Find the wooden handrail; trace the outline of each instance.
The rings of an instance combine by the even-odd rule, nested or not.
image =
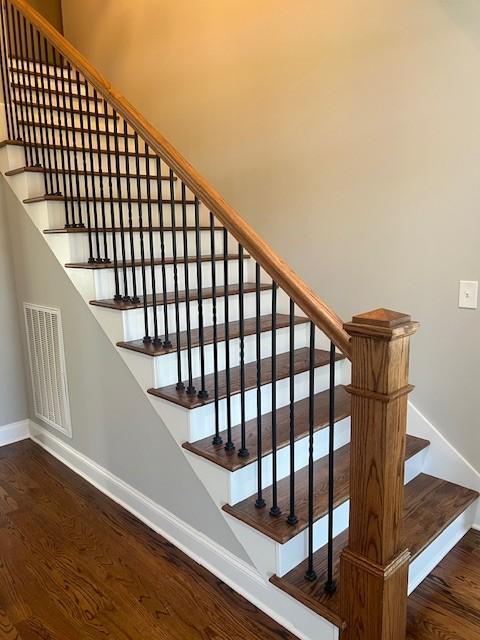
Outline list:
[[[223,225],[272,278],[290,297],[314,324],[324,332],[349,359],[351,359],[350,337],[344,329],[342,320],[322,299],[317,296],[289,266],[219,194],[169,142],[150,124],[136,108],[132,105],[90,64],[88,60],[45,19],[24,0],[9,0],[47,39],[96,89],[121,116],[166,163],[211,212],[220,220]]]

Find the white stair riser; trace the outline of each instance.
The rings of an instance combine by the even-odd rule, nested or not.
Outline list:
[[[44,75],[29,74],[26,68],[22,69],[20,65],[19,71],[12,69],[11,76],[14,84],[21,84],[34,89],[39,88],[40,100],[45,93],[48,97],[49,90],[53,92],[57,90],[65,91],[75,96],[79,95],[83,96],[87,95],[87,92],[84,79],[80,73],[77,75],[74,71],[70,76],[64,73],[63,77],[65,81],[62,87],[62,73],[53,69],[47,72],[42,72]],[[93,102],[94,92],[93,87],[89,85],[88,94]],[[97,92],[98,98],[103,97]],[[46,75],[52,76],[51,79]]]
[[[113,269],[94,269],[96,299],[103,299],[112,298],[115,293],[115,275]],[[224,282],[223,261],[203,261],[201,265],[202,288],[211,287],[212,283],[212,263],[215,269],[217,286],[222,286]],[[177,263],[177,271],[178,287],[180,291],[186,289],[185,277],[187,272],[189,284],[189,290],[197,289],[198,284],[197,277],[197,265],[189,262],[185,270],[185,263]],[[239,260],[228,260],[228,282],[233,285],[239,282]],[[165,268],[166,284],[166,292],[174,292],[174,275],[175,269],[174,265],[167,264]],[[161,295],[163,290],[162,285],[162,267],[158,265],[154,267],[156,290],[157,295]],[[135,269],[135,278],[138,294],[142,296],[144,292],[141,266]],[[147,294],[152,294],[152,275],[150,265],[145,265],[145,271],[146,275],[145,284]],[[126,267],[128,289],[131,293],[133,289],[133,276],[131,267]],[[244,260],[243,272],[245,281],[248,277],[248,260]],[[145,241],[145,259],[150,260],[150,245]],[[124,283],[124,269],[118,269],[120,281]],[[159,258],[159,250],[155,250],[155,257]],[[135,259],[140,260],[140,252]]]
[[[86,102],[84,97],[80,101],[75,94],[71,96],[67,95],[58,95],[52,92],[51,94],[41,92],[37,100],[37,93],[34,82],[33,86],[24,88],[26,89],[13,88],[11,92],[11,98],[22,102],[26,100],[30,103],[34,104],[38,104],[40,108],[57,108],[57,104],[61,107],[79,109],[86,110]],[[104,102],[99,100],[98,105],[99,113],[104,113]],[[91,111],[95,111],[95,103],[91,98],[89,101]]]
[[[153,383],[155,387],[166,386],[177,382],[177,354],[174,352],[169,355],[158,357],[153,360],[155,374]],[[244,360],[245,364],[256,362],[256,349],[257,343],[255,335],[249,335],[244,338]],[[289,348],[289,328],[277,329],[277,341],[276,350],[277,354],[286,353]],[[229,348],[230,360],[230,367],[240,366],[240,339],[231,339]],[[272,332],[262,332],[260,342],[262,358],[270,357],[272,353]],[[207,375],[214,372],[214,346],[211,344],[204,347],[205,374]],[[308,339],[306,325],[300,325],[295,328],[295,347],[300,348],[308,345]],[[199,377],[201,373],[200,356],[201,352],[199,347],[192,348],[191,355],[193,377]],[[226,342],[220,340],[217,344],[218,366],[220,371],[225,369]],[[182,371],[188,372],[188,354],[186,349],[180,352]]]
[[[227,515],[230,524],[243,544],[247,544],[256,566],[267,578],[276,573],[280,578],[308,557],[308,528],[303,531],[284,544],[278,543],[256,530],[249,527],[232,516]],[[314,522],[313,533],[313,546],[315,551],[323,547],[328,541],[328,515]],[[338,535],[348,527],[349,519],[349,500],[334,510],[334,536]],[[420,466],[415,456],[405,463],[405,478],[413,478]]]
[[[466,510],[457,518],[410,564],[408,582],[408,595],[421,583],[449,552],[463,537],[472,527],[474,520],[477,504],[475,503]]]
[[[66,224],[67,218],[65,203],[61,201],[50,201],[33,202],[27,205],[31,207],[36,207],[38,211],[32,211],[32,217],[43,214],[46,225],[44,228],[61,228]],[[130,208],[132,217],[132,226],[139,226],[139,206],[134,202],[130,207],[125,203],[121,203],[123,226],[127,228],[129,224]],[[90,210],[91,225],[95,227],[95,208],[97,212],[98,225],[102,227],[102,209],[100,201],[95,204],[91,201],[88,206]],[[194,205],[186,205],[187,226],[193,226],[195,222]],[[80,202],[80,214],[84,224],[88,227],[87,202]],[[182,205],[176,204],[175,209],[176,227],[181,229],[182,221]],[[164,206],[164,226],[170,226],[172,221],[170,205]],[[148,222],[148,208],[146,204],[141,204],[142,226],[146,226]],[[200,225],[209,225],[209,213],[202,207],[200,213]],[[113,203],[113,209],[116,226],[119,226],[119,217],[120,207],[119,203]],[[111,212],[110,203],[106,209],[106,224],[111,225]],[[188,239],[187,249],[189,253],[195,251],[195,241]],[[177,243],[177,255],[184,255],[183,238],[181,243]],[[79,219],[79,204],[75,203],[74,208],[76,223]],[[158,222],[158,218],[154,208],[157,205],[152,205],[153,221]],[[70,218],[72,217],[72,207],[70,203],[68,210]],[[45,211],[41,211],[40,207],[45,207]]]
[[[147,182],[145,178],[140,178],[140,191],[138,187],[137,178],[120,178],[120,187],[115,174],[115,165],[111,166],[112,179],[105,175],[103,177],[87,175],[87,184],[85,185],[85,176],[80,174],[78,186],[74,174],[69,174],[70,169],[74,170],[73,166],[69,168],[65,161],[64,166],[66,173],[60,175],[60,187],[62,192],[73,193],[82,197],[96,193],[99,198],[103,190],[104,198],[107,199],[111,196],[117,198],[121,192],[123,198],[128,192],[128,182],[132,199],[137,198],[139,192],[141,198],[147,199]],[[173,192],[169,181],[163,179],[161,187],[162,200],[170,200],[172,192],[174,195],[174,199],[179,199],[174,183]],[[150,183],[150,199],[158,199],[157,179],[151,178]],[[153,226],[160,226],[159,221],[158,205],[156,203],[152,205]],[[110,203],[106,202],[107,223],[111,226],[111,210]],[[31,192],[31,196],[41,196],[45,194],[43,186],[39,192]],[[98,166],[95,158],[94,163],[94,170],[98,172]],[[148,216],[148,205],[145,206]],[[163,176],[168,173],[164,169]],[[164,208],[169,206],[164,204]]]
[[[49,242],[54,243],[55,249],[61,252],[65,263],[87,262],[89,257],[89,248],[88,231],[82,233],[68,234],[52,234],[48,235]],[[200,254],[204,256],[211,255],[212,251],[210,234],[209,230],[200,230]],[[164,231],[164,250],[166,258],[173,258],[173,233],[169,231]],[[223,231],[215,231],[214,247],[216,255],[223,254]],[[133,232],[133,241],[134,253],[136,260],[140,255],[141,240],[139,232]],[[154,231],[154,248],[156,257],[161,257],[161,240],[159,231]],[[176,232],[177,256],[183,258],[183,232]],[[114,253],[113,248],[113,233],[109,232],[106,234],[107,240],[107,249],[109,257],[113,260]],[[122,254],[120,233],[116,230],[115,237],[115,245],[117,249],[117,259],[121,259]],[[196,247],[196,236],[194,231],[187,231],[187,237],[188,247]],[[125,242],[125,255],[127,260],[131,259],[130,234],[126,235]],[[230,235],[227,247],[230,255],[236,252],[238,247]],[[148,233],[144,233],[144,243],[148,247],[149,238]],[[103,248],[105,234],[100,232],[100,243]]]
[[[212,496],[217,506],[221,507],[225,504],[235,504],[257,493],[257,461],[236,471],[231,472],[218,465],[198,456],[191,452],[187,453],[192,464],[197,467],[202,479],[207,485]],[[295,443],[295,467],[296,471],[308,465],[309,453],[309,436],[306,435]],[[314,436],[314,461],[327,455],[329,444],[329,429],[325,428],[316,432]],[[277,449],[277,477],[279,481],[289,475],[290,467],[290,448],[288,446]],[[347,418],[335,424],[335,450],[350,442],[350,419]],[[268,454],[262,458],[262,488],[266,489],[272,485],[272,455]]]
[[[258,483],[257,478],[257,461],[236,471],[230,473],[227,492],[222,503],[236,504],[254,494],[257,490]],[[309,436],[307,435],[295,443],[294,452],[295,467],[296,471],[308,465],[309,455]],[[327,428],[316,432],[314,436],[314,460],[321,458],[328,454],[329,438],[329,429]],[[290,476],[290,448],[287,446],[277,450],[277,480]],[[350,442],[350,419],[347,418],[335,424],[335,450]],[[272,485],[272,455],[270,454],[262,458],[262,487],[266,488]]]
[[[193,442],[214,434],[215,422],[215,403],[210,403],[189,411],[189,426],[188,441]],[[300,400],[309,396],[309,372],[295,375],[294,381],[295,395],[296,400]],[[257,417],[257,391],[255,387],[245,393],[245,411],[246,421]],[[290,384],[289,379],[277,380],[277,398],[276,407],[280,408],[288,405],[289,401]],[[329,366],[323,366],[315,369],[315,394],[325,390],[329,387]],[[262,414],[268,413],[272,406],[272,385],[268,384],[261,387]],[[240,394],[235,394],[230,401],[231,407],[232,425],[240,424],[241,419],[241,411]],[[227,399],[222,399],[219,403],[219,422],[220,430],[227,429]],[[345,384],[345,367],[340,361],[336,366],[336,384]]]
[[[22,60],[23,59],[10,58],[10,64],[11,72],[14,73],[18,70],[18,72],[27,75],[28,71],[32,71],[54,75],[56,72],[59,76],[63,74],[67,78],[75,74],[74,70],[69,70],[68,67],[64,67],[38,62]]]
[[[1,170],[3,174],[10,170],[15,168],[25,166],[25,156],[23,148],[19,146],[15,145],[8,145],[0,149],[0,154]],[[11,180],[11,178],[7,177],[7,180]],[[12,187],[14,186],[12,182]]]
[[[145,327],[143,309],[135,309],[118,313],[123,313],[124,321],[124,333],[123,340],[128,341],[144,337]],[[245,318],[255,317],[256,293],[245,293],[244,298],[244,310]],[[203,304],[204,326],[213,325],[213,302],[211,298],[205,298]],[[263,316],[271,312],[271,290],[261,291],[261,310]],[[228,298],[230,322],[238,319],[238,295],[230,295]],[[167,304],[169,331],[171,335],[176,332],[175,304]],[[198,328],[198,306],[197,301],[190,301],[190,311],[191,329]],[[186,303],[182,302],[179,306],[180,331],[186,330]],[[217,311],[217,320],[219,324],[224,322],[224,298],[219,298],[216,303]],[[164,335],[164,317],[163,306],[158,306],[157,315],[160,333]],[[153,307],[148,307],[148,318],[149,326],[153,326]]]
[[[57,125],[60,123],[63,128],[71,129],[73,119],[73,127],[81,127],[82,123],[86,129],[90,120],[91,129],[97,131],[96,111],[91,112],[90,119],[86,113],[82,114],[65,109],[60,99],[60,104],[52,109],[48,106],[45,110],[41,103],[31,103],[19,105],[18,110],[21,119],[30,123],[44,123]],[[99,111],[99,115],[98,130],[102,132],[108,131],[113,134],[115,130],[115,120],[112,118],[104,118],[105,113]],[[117,118],[117,131],[123,131],[123,121]],[[72,135],[69,131],[70,140],[72,140]],[[65,132],[62,137],[65,139]]]
[[[70,145],[94,150],[96,152],[97,148],[105,152],[108,148],[108,143],[105,133],[101,133],[89,132],[87,127],[88,119],[84,121],[84,132],[80,131],[69,132],[68,141]],[[51,121],[50,116],[47,117],[47,126],[35,127],[29,127],[25,137],[27,141],[30,140],[39,142],[43,139],[46,144],[67,144],[67,136],[65,130],[50,127]],[[122,131],[118,131],[118,148],[121,153],[127,148],[132,155],[129,161],[130,170],[133,172],[136,168],[135,158],[133,155],[135,152],[135,144],[133,138],[127,138],[126,142]],[[111,151],[115,150],[115,138],[113,134],[109,134]],[[144,144],[139,140],[139,152],[141,155],[144,151]],[[97,155],[95,152],[94,159],[95,167],[97,164]],[[154,159],[151,159],[152,171],[154,164]],[[90,163],[89,151],[87,153],[88,159],[88,163]]]

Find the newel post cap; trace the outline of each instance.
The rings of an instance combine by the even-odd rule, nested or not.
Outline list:
[[[352,336],[360,336],[391,340],[412,335],[419,329],[419,323],[412,320],[410,315],[383,308],[379,308],[371,311],[356,315],[352,319],[352,321],[344,324],[344,328],[347,333]]]

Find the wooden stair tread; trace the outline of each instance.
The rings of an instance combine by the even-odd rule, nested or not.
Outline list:
[[[210,395],[205,399],[187,395],[186,391],[178,391],[175,384],[155,389],[148,389],[151,394],[189,409],[193,409],[214,402],[214,374],[205,376],[205,386]],[[310,349],[306,348],[295,349],[294,356],[294,373],[298,374],[309,370]],[[289,377],[289,362],[290,354],[286,352],[276,356],[277,373],[276,377],[277,381]],[[256,388],[257,368],[257,361],[245,364],[245,391]],[[261,360],[261,384],[266,385],[272,381],[272,358],[269,357]],[[240,367],[232,367],[230,371],[230,385],[231,395],[240,393]],[[328,351],[315,349],[315,367],[320,367],[329,363],[330,355]],[[220,400],[226,397],[226,373],[223,369],[218,375],[219,396]],[[201,378],[195,378],[192,383],[198,391],[201,387]],[[336,359],[340,360],[345,357],[341,354],[336,354]]]
[[[281,544],[285,543],[308,527],[308,465],[295,472],[296,515],[299,521],[295,526],[287,523],[286,518],[289,512],[290,478],[287,477],[277,482],[278,498],[278,504],[283,515],[277,517],[271,517],[268,508],[260,509],[255,508],[256,494],[234,505],[224,505],[223,510]],[[350,445],[348,444],[336,450],[335,455],[334,488],[334,504],[336,508],[349,499],[350,489]],[[328,513],[328,472],[329,460],[326,456],[315,461],[314,466],[314,521],[318,520]],[[406,461],[430,445],[428,441],[408,435],[405,457]],[[272,486],[264,490],[264,498],[267,504],[272,504]]]
[[[153,357],[165,355],[176,351],[176,336],[174,332],[170,337],[172,344],[172,348],[166,348],[160,345],[156,345],[152,343],[144,343],[143,340],[137,340],[126,342],[118,342],[117,346],[135,351]],[[256,318],[246,318],[244,322],[244,330],[245,336],[256,334]],[[272,315],[261,316],[260,329],[261,332],[266,332],[271,330],[272,324]],[[240,334],[240,327],[238,321],[233,321],[229,323],[229,333],[230,339],[238,338]],[[276,319],[276,325],[278,329],[284,328],[289,326],[289,315],[283,314],[277,314]],[[213,326],[206,326],[204,329],[204,345],[213,344],[214,340]],[[191,331],[191,343],[192,347],[196,347],[200,345],[198,328]],[[225,324],[217,324],[217,341],[220,342],[224,341],[225,335]],[[180,334],[180,349],[183,350],[187,348],[187,332],[183,330]],[[294,317],[294,322],[296,325],[309,322],[307,318],[299,317]]]
[[[257,450],[257,419],[255,418],[246,422],[246,447],[250,454],[247,458],[238,457],[238,451],[226,451],[224,445],[213,445],[211,436],[195,442],[182,444],[184,448],[213,462],[231,471],[235,471],[254,462],[258,459]],[[309,397],[294,403],[295,427],[295,441],[299,440],[309,434]],[[289,445],[290,435],[290,405],[277,409],[276,416],[277,431],[277,450]],[[329,425],[329,390],[315,394],[315,405],[314,428],[315,432],[324,428]],[[350,397],[344,386],[340,385],[335,388],[335,422],[342,420],[350,415]],[[262,415],[262,452],[265,457],[272,452],[271,440],[272,412]],[[232,442],[240,443],[241,426],[237,425],[232,428]],[[227,434],[225,430],[219,434],[225,443],[227,439]]]
[[[139,302],[124,301],[116,302],[112,299],[89,301],[92,305],[121,311],[144,308],[143,297],[139,295]],[[216,294],[218,298],[224,297],[225,293],[229,295],[238,295],[239,291],[239,287],[236,283],[235,285],[229,285],[226,292],[223,286],[216,286]],[[244,283],[244,294],[256,292],[256,287],[255,283],[247,283]],[[208,299],[213,297],[213,293],[212,288],[202,288],[202,295],[203,299]],[[198,299],[198,292],[195,288],[189,291],[189,298],[190,302],[194,301]],[[170,304],[175,301],[174,292],[167,292],[166,303]],[[163,295],[157,294],[155,303],[159,306],[164,304]],[[272,284],[260,284],[260,291],[267,291],[272,289]],[[179,302],[186,302],[186,291],[179,291]],[[153,306],[153,299],[152,295],[147,295],[147,306]]]
[[[52,144],[49,142],[44,143],[36,142],[29,142],[28,146],[49,149],[65,151],[69,151],[89,154],[90,152],[95,153],[115,155],[116,151],[113,149],[106,149],[102,148],[100,149],[85,147],[61,145],[56,143]],[[23,147],[28,145],[24,141],[18,140],[11,140],[7,139],[0,142],[0,148],[10,145]],[[135,156],[135,151],[120,149],[117,155],[133,157]],[[138,156],[145,159],[148,156],[144,152],[139,152]],[[150,153],[148,155],[149,159],[155,159],[158,157],[154,154]]]
[[[100,171],[81,170],[75,171],[74,169],[68,170],[68,168],[60,169],[55,169],[55,173],[69,175],[67,174],[86,176],[94,176],[106,178],[112,178],[116,179],[117,177],[124,178],[137,179],[137,175],[133,173],[128,173],[123,172],[119,173],[104,171],[100,172]],[[13,176],[26,172],[41,173],[46,173],[53,172],[53,170],[50,171],[41,166],[24,166],[19,168],[7,171],[4,175]],[[139,177],[142,180],[150,179],[152,181],[157,181],[157,175],[152,175],[140,174]],[[170,176],[161,176],[161,181],[170,181]],[[177,178],[173,176],[173,180],[176,182]],[[116,187],[116,182],[114,186]]]
[[[424,474],[420,474],[405,486],[405,503],[403,527],[404,544],[411,552],[413,560],[460,515],[478,498],[478,493],[455,484]],[[341,628],[343,623],[340,613],[340,596],[339,589],[331,595],[325,592],[324,585],[326,577],[327,548],[326,546],[314,553],[314,569],[317,575],[317,581],[309,582],[304,578],[307,565],[306,560],[282,577],[273,576],[269,581],[320,615],[326,618]],[[340,553],[348,545],[348,529],[334,538],[334,575],[338,586]]]
[[[77,234],[88,233],[88,228],[71,227],[69,228],[62,227],[60,228],[47,229],[42,232],[45,234]],[[99,233],[111,233],[115,230],[117,234],[121,230],[117,227],[114,229],[111,227],[101,227],[99,228],[92,228],[92,233],[98,232]],[[146,233],[149,231],[149,227],[143,227],[136,226],[132,227],[132,232],[138,232],[142,231]],[[205,226],[199,225],[199,231],[210,231],[210,226]],[[196,227],[187,225],[186,230],[192,232],[196,232]],[[173,227],[165,226],[163,231],[168,232],[173,231]],[[153,226],[152,231],[157,232],[161,231],[160,227]],[[218,226],[213,228],[217,231],[222,231],[224,227]],[[183,232],[183,228],[176,228],[174,229],[179,233]]]
[[[102,270],[114,268],[114,261],[107,263],[68,263],[64,266],[68,268],[90,270]],[[119,269],[137,267],[142,267],[142,261],[137,259],[133,264],[131,260],[126,261],[118,261],[117,265]],[[224,261],[224,254],[219,254],[214,256],[210,255],[203,255],[199,258],[201,262]],[[153,260],[153,266],[172,265],[176,261],[170,257],[163,260],[159,258]],[[184,257],[177,257],[176,264],[192,263],[194,264],[198,261],[196,256],[188,256],[186,261]],[[238,254],[228,254],[228,261],[238,260]],[[152,266],[152,260],[145,258],[143,265],[147,268]],[[242,259],[249,260],[251,256],[244,255]]]

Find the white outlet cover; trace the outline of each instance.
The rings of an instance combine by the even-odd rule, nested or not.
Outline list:
[[[460,281],[459,290],[459,308],[472,309],[477,309],[478,303],[478,281]]]

